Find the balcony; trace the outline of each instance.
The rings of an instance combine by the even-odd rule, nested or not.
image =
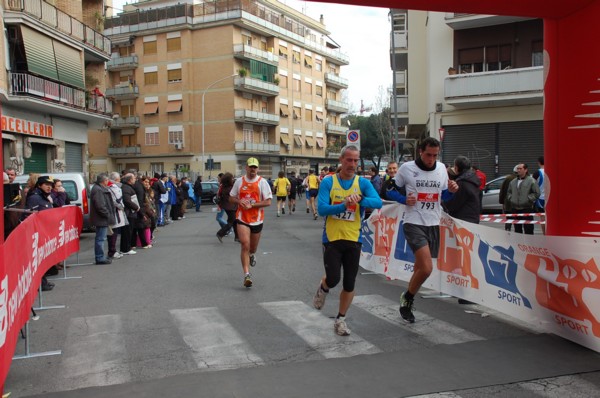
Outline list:
[[[340,113],[344,113],[348,112],[350,106],[346,103],[330,99],[326,99],[326,106],[328,110],[333,112]]]
[[[240,152],[265,153],[279,153],[281,147],[278,145],[267,143],[259,143],[240,141],[235,141],[235,151],[239,153]]]
[[[408,45],[407,36],[407,32],[403,31],[405,32],[393,32],[393,50],[403,50],[407,49]]]
[[[332,159],[339,159],[339,158],[341,155],[341,150],[331,150],[327,149],[326,153],[326,157]]]
[[[136,155],[140,155],[141,153],[141,147],[139,146],[125,146],[121,147],[111,147],[107,148],[108,150],[108,155],[111,156],[121,156]]]
[[[254,60],[266,63],[277,66],[279,62],[279,57],[271,52],[264,51],[253,47],[248,45],[240,44],[235,44],[233,50],[235,58],[246,60]]]
[[[340,89],[347,89],[348,87],[348,79],[343,78],[333,73],[325,73],[325,83],[329,86]]]
[[[111,129],[119,129],[138,128],[140,125],[140,116],[130,116],[128,117],[113,117],[112,123],[111,125]]]
[[[110,59],[111,49],[111,43],[109,39],[95,30],[43,0],[11,0],[7,2],[7,6],[4,17],[6,23],[12,22],[11,19],[15,13],[25,14],[29,18],[35,21],[38,21],[70,37],[83,45],[89,55],[94,57],[96,62],[105,61]]]
[[[332,124],[334,123],[327,123],[326,126],[326,133],[329,134],[335,134],[346,135],[348,128],[343,126]]]
[[[23,102],[23,106],[33,111],[41,113],[50,113],[74,119],[86,121],[90,128],[97,129],[102,128],[110,119],[112,112],[112,102],[103,96],[90,93],[83,90],[71,87],[49,79],[43,78],[27,73],[15,73],[9,72],[9,101]]]
[[[499,106],[539,104],[543,104],[543,67],[531,67],[527,68],[513,69],[498,71],[453,75],[445,77],[444,88],[444,96],[447,104],[460,108],[490,107]]]
[[[236,122],[246,123],[258,125],[265,125],[270,126],[279,125],[280,120],[280,116],[275,114],[259,112],[249,110],[245,109],[236,109],[234,118]]]
[[[134,99],[138,98],[139,94],[139,87],[134,84],[129,84],[121,86],[117,86],[113,88],[108,88],[106,91],[106,97],[116,100],[125,100]]]
[[[446,13],[445,20],[447,25],[454,30],[458,30],[467,29],[490,26],[507,24],[517,22],[534,19],[529,17],[500,16],[494,15],[477,14],[457,13]]]
[[[130,55],[132,56],[119,57],[121,56],[111,58],[107,63],[107,70],[111,72],[121,71],[134,69],[138,67],[138,55]]]
[[[236,78],[234,81],[234,86],[236,90],[269,97],[276,96],[279,94],[279,86],[273,83],[268,82],[253,78],[245,77],[241,78]]]

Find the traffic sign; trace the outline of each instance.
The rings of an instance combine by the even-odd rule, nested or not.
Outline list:
[[[360,149],[360,130],[348,130],[347,133],[347,145],[353,145]]]

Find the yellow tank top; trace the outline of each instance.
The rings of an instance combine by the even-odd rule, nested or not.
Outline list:
[[[276,189],[276,196],[287,196],[288,192],[287,187],[291,185],[288,179],[284,177],[285,178],[277,178],[275,181],[274,185]]]
[[[319,185],[319,181],[317,176],[313,175],[309,175],[308,178],[308,183],[309,189],[318,189]]]
[[[360,204],[356,204],[355,208],[346,209],[343,213],[331,216],[327,216],[325,226],[326,235],[328,241],[345,240],[359,242],[361,223],[360,208]],[[348,190],[344,190],[340,184],[337,175],[332,175],[332,188],[330,194],[330,204],[337,204],[343,203],[346,197],[352,194],[362,194],[359,183],[359,176],[355,176],[352,185]]]

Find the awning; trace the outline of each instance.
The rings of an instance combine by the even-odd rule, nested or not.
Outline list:
[[[296,136],[294,137],[294,141],[296,145],[296,146],[301,147],[303,146],[303,142],[301,137]]]
[[[82,59],[82,53],[79,51],[56,40],[53,40],[56,61],[59,80],[67,84],[84,89],[85,88],[84,75],[84,67]]]
[[[169,101],[167,107],[167,113],[180,112],[182,111],[182,100],[176,100],[174,101]]]
[[[291,141],[289,136],[287,135],[289,134],[281,134],[280,137],[281,142],[286,145],[291,145]]]
[[[300,112],[299,108],[295,108],[295,106],[293,109],[294,119],[299,119],[300,117]]]
[[[150,114],[157,114],[158,112],[158,102],[154,102],[152,103],[145,103],[144,105],[143,114],[147,115]]]
[[[52,139],[46,139],[34,137],[26,137],[28,143],[36,143],[53,146],[56,146],[56,142]]]
[[[312,69],[313,65],[313,62],[312,57],[307,56],[306,55],[304,59],[306,67],[311,67]]]
[[[44,76],[51,79],[58,80],[58,74],[55,61],[55,56],[53,48],[53,43],[51,38],[40,33],[21,24],[21,31],[23,38],[26,56],[28,71],[37,74]]]
[[[288,55],[288,49],[285,47],[280,46],[279,49],[279,55],[282,56],[287,57]]]
[[[315,146],[314,138],[310,137],[305,137],[306,145],[307,147],[311,147],[311,148]]]
[[[280,104],[280,116],[283,117],[288,117],[289,115],[289,109],[287,104]]]
[[[324,112],[321,112],[317,111],[316,114],[316,118],[318,122],[322,122],[324,118],[323,113]]]
[[[318,147],[320,148],[324,148],[324,143],[322,138],[317,138],[316,141]]]

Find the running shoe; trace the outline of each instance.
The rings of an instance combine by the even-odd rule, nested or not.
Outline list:
[[[249,273],[245,275],[243,283],[243,286],[247,288],[251,287],[253,283],[251,278],[251,274]]]
[[[282,208],[282,214],[285,214],[285,208]]]
[[[281,215],[279,211],[277,213],[277,217],[280,217]]]
[[[414,299],[410,299],[410,300],[405,298],[406,291],[401,294],[400,301],[400,306],[399,311],[402,318],[406,321],[410,323],[415,323],[415,318],[413,312],[414,308],[413,307]]]
[[[134,255],[138,253],[132,249],[133,250],[129,250],[131,251],[121,253],[121,254],[126,255]]]
[[[351,332],[346,323],[344,319],[340,318],[337,318],[334,323],[334,329],[337,335],[342,336],[348,336],[352,333]]]
[[[154,247],[150,244],[149,244],[145,246],[144,245],[143,249],[148,249]]]
[[[250,266],[252,267],[256,266],[256,263],[255,254],[250,254],[249,257]]]
[[[216,235],[220,243],[223,243],[222,238],[218,233]]]
[[[124,255],[119,252],[115,252],[111,258],[114,259],[118,259],[124,257],[122,256]]]
[[[308,208],[307,207],[306,212],[308,214],[310,212]]]
[[[313,301],[313,307],[319,310],[324,306],[325,300],[328,293],[322,290],[321,285],[320,283],[317,291],[314,296]]]
[[[294,214],[296,210],[295,205],[294,205],[292,209],[292,211]]]
[[[318,219],[318,215],[316,213],[314,216],[314,220],[317,220]]]

